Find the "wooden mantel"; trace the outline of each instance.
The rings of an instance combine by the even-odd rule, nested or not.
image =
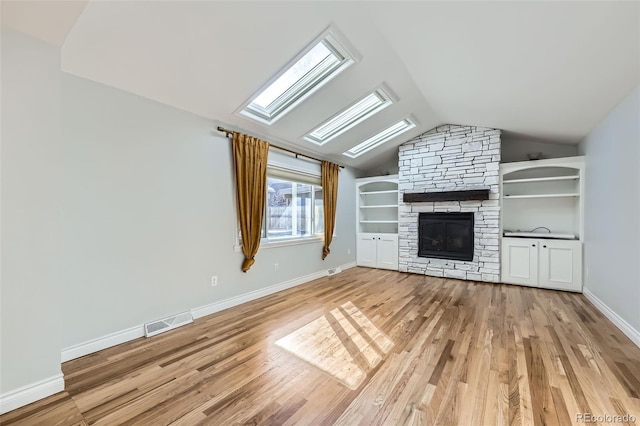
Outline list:
[[[403,202],[407,203],[428,202],[457,201],[484,200],[489,200],[489,189],[480,189],[478,190],[462,190],[456,191],[434,192],[412,193],[403,193]]]

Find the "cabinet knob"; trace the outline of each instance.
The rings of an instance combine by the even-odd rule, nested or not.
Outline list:
[[[543,248],[547,248],[547,246],[545,245],[543,245]]]
[[[532,244],[532,247],[536,247],[536,245],[534,244]]]

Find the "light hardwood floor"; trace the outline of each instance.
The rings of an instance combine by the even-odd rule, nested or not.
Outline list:
[[[0,424],[101,424],[196,425],[263,424],[420,425],[443,424],[478,425],[511,424],[533,425],[578,423],[577,412],[598,415],[633,415],[640,426],[640,350],[581,295],[523,287],[469,282],[363,268],[355,268],[200,319],[193,324],[147,339],[140,339],[63,364],[66,391],[0,417]]]

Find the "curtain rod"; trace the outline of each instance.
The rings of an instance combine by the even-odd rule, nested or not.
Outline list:
[[[315,161],[322,162],[323,160],[295,151],[290,149],[284,148],[270,143],[270,147],[287,152],[288,152],[295,155],[296,157],[301,156]],[[228,137],[234,133],[234,131],[218,126],[217,129],[220,133],[221,132],[225,133],[227,137]],[[344,166],[340,165],[339,164],[340,169],[344,168]]]

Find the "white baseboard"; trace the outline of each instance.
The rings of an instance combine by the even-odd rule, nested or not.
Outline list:
[[[208,315],[266,296],[297,286],[328,275],[328,271],[324,270],[290,280],[271,286],[230,298],[200,307],[195,308],[190,311],[195,319]],[[338,266],[344,271],[357,265],[354,261],[347,264]]]
[[[640,332],[634,328],[626,321],[615,312],[596,296],[588,289],[584,288],[583,293],[588,300],[603,314],[627,336],[636,346],[640,347]]]
[[[191,313],[195,319],[208,315],[284,290],[328,275],[327,269],[271,286],[203,306],[191,309]],[[61,362],[65,362],[144,336],[144,325],[142,324],[127,329],[116,332],[75,345],[62,349],[61,354]],[[341,270],[345,270],[356,266],[356,262],[351,262],[340,266]]]
[[[344,264],[339,266],[343,271],[347,269],[349,269],[357,266],[356,261],[355,261]]]
[[[61,371],[59,374],[32,384],[24,386],[4,394],[0,395],[0,414],[3,414],[59,392],[64,391],[64,383],[63,374]]]
[[[126,342],[144,336],[144,325],[140,325],[116,332],[75,345],[62,349],[61,354],[61,362],[65,362]]]

